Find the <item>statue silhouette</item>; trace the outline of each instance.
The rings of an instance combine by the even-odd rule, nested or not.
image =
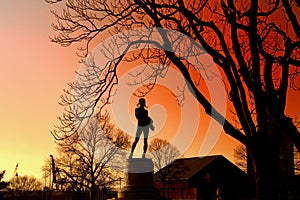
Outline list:
[[[149,133],[149,129],[154,130],[153,122],[151,118],[148,115],[148,110],[144,109],[147,108],[145,99],[144,98],[140,98],[139,101],[135,110],[135,115],[138,121],[138,124],[136,132],[136,136],[134,141],[132,145],[131,152],[129,158],[132,158],[133,153],[136,146],[142,133],[144,134],[144,139],[143,154],[143,158],[144,158],[147,151],[148,145],[148,141],[147,143]]]

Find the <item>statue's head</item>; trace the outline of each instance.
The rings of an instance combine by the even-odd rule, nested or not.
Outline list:
[[[139,100],[139,104],[141,107],[145,107],[146,103],[146,100],[144,98],[140,98]]]

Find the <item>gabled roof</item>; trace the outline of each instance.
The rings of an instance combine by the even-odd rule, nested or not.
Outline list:
[[[189,179],[199,172],[203,171],[212,165],[217,162],[222,162],[231,165],[238,170],[240,169],[237,167],[224,157],[221,155],[215,155],[215,156],[195,157],[178,159],[174,161],[174,162],[162,169],[160,170],[165,170],[168,168],[176,168],[177,166],[181,168],[181,170],[176,171],[176,178],[173,175],[172,177],[168,177],[166,178],[170,180],[173,179]]]
[[[191,178],[193,175],[202,170],[216,160],[219,156],[207,156],[205,157],[195,157],[178,159],[174,162],[171,164],[176,166],[181,164],[184,165],[184,170],[182,170],[180,174],[177,175],[181,178]]]

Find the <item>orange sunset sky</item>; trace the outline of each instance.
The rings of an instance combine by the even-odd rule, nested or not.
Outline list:
[[[75,70],[80,69],[79,59],[76,55],[76,46],[65,48],[61,47],[57,44],[51,43],[49,37],[55,35],[50,26],[54,19],[50,12],[50,6],[43,1],[31,0],[22,1],[18,0],[0,0],[0,7],[0,116],[0,170],[6,170],[5,179],[10,179],[16,164],[19,163],[19,167],[18,171],[19,175],[33,175],[41,179],[41,173],[40,168],[44,163],[44,159],[49,157],[50,154],[56,154],[54,141],[50,133],[54,125],[58,123],[57,116],[61,115],[63,108],[58,105],[59,97],[67,87],[67,83],[72,82],[75,78]],[[222,134],[210,154],[222,154],[229,159],[233,161],[233,149],[238,143],[224,134]],[[204,136],[202,134],[206,127],[209,120],[201,114],[199,130],[191,146],[183,155],[186,157],[199,155],[199,147]],[[299,115],[300,111],[299,103],[299,93],[290,92],[287,113],[291,116]],[[173,106],[176,111],[176,102],[174,98],[174,102],[168,102],[162,101],[161,105],[165,107],[168,119],[173,115],[169,111],[168,106]],[[161,96],[154,95],[153,97],[149,96],[148,105],[150,106],[159,103]],[[130,100],[133,106],[137,100],[133,97]],[[172,129],[173,126],[167,125],[164,130]],[[175,117],[175,121],[180,119]],[[160,137],[164,137],[162,132]],[[154,111],[153,115],[156,116]]]

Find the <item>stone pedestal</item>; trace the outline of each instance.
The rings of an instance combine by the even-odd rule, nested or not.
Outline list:
[[[135,199],[144,200],[159,200],[160,198],[160,193],[158,189],[154,187],[153,182],[153,163],[151,159],[143,158],[134,158],[132,159],[128,159],[126,165],[126,167],[128,170],[125,175],[125,185],[122,189],[118,194],[118,199],[121,200],[137,200]]]

